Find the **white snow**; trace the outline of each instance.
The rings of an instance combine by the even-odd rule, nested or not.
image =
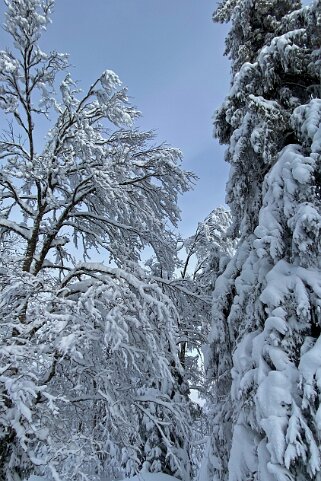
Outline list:
[[[177,478],[175,478],[166,474],[160,473],[141,473],[133,477],[124,479],[123,481],[177,481]]]
[[[129,478],[125,478],[125,479],[121,481],[178,481],[178,479],[163,473],[139,473],[139,474]],[[44,477],[32,475],[28,480],[29,481],[46,481]]]

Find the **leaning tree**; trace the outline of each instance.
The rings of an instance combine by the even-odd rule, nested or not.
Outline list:
[[[112,476],[139,470],[163,471],[189,479],[188,429],[184,398],[177,387],[177,373],[184,374],[177,353],[178,314],[174,305],[140,265],[140,256],[146,246],[152,248],[164,272],[172,273],[175,262],[176,240],[171,227],[178,221],[177,195],[189,188],[192,176],[180,169],[181,152],[166,145],[153,145],[151,132],[141,132],[132,125],[139,113],[128,103],[126,91],[115,73],[107,70],[82,94],[68,72],[68,56],[55,52],[46,53],[40,48],[41,35],[49,24],[53,0],[7,0],[5,29],[13,42],[13,49],[0,50],[0,103],[2,119],[2,131],[0,139],[0,179],[1,319],[0,478],[9,481],[19,481],[30,474],[45,474],[48,480],[98,480],[101,473]],[[59,96],[55,91],[57,80],[63,73]],[[158,446],[154,446],[149,434],[157,432]],[[48,133],[43,141],[40,136],[47,121]]]

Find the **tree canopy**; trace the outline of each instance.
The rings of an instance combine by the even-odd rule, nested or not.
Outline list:
[[[184,406],[185,400],[177,388],[177,373],[182,374],[177,345],[179,315],[173,303],[143,266],[140,258],[146,246],[152,249],[163,271],[171,275],[176,263],[176,238],[173,230],[179,218],[177,195],[189,189],[194,175],[181,170],[181,151],[166,145],[154,145],[152,132],[140,132],[133,124],[139,113],[128,101],[127,92],[114,72],[107,70],[84,92],[80,91],[68,71],[68,56],[56,52],[44,53],[40,47],[41,37],[50,22],[54,2],[50,0],[7,0],[5,29],[12,39],[14,48],[0,51],[0,103],[3,127],[0,139],[0,170],[1,309],[1,425],[0,476],[8,481],[20,481],[30,474],[45,474],[49,480],[98,480],[102,472],[106,476],[133,474],[142,468],[153,471],[163,470],[188,480],[190,470],[187,444],[189,425]],[[48,132],[44,140],[38,137],[47,122]]]

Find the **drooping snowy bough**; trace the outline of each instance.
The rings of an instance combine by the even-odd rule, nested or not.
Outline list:
[[[126,91],[115,73],[108,70],[82,95],[68,73],[60,85],[60,96],[55,94],[56,76],[68,69],[68,56],[56,52],[46,53],[40,49],[39,41],[50,20],[53,0],[7,0],[5,29],[14,42],[14,51],[0,50],[0,103],[3,128],[0,139],[0,263],[1,287],[0,310],[0,386],[0,479],[18,481],[32,475],[45,475],[47,480],[96,480],[103,474],[110,477],[133,474],[143,467],[147,471],[162,471],[189,480],[188,413],[177,383],[177,373],[183,375],[176,344],[178,337],[178,314],[174,305],[139,264],[140,254],[147,245],[153,249],[163,270],[172,273],[175,264],[176,241],[171,228],[178,221],[177,194],[189,189],[191,176],[180,169],[180,152],[165,145],[151,145],[152,133],[135,130],[133,123],[138,113],[128,102]],[[48,119],[53,119],[43,146],[38,133]],[[90,262],[95,253],[105,262]]]
[[[233,63],[233,78],[231,92],[215,116],[216,134],[220,141],[229,145],[226,156],[232,167],[226,195],[234,218],[234,230],[240,241],[235,255],[217,281],[214,296],[213,321],[207,365],[209,377],[212,381],[214,401],[211,444],[203,474],[211,480],[302,481],[308,479],[321,480],[320,424],[321,312],[321,72],[321,4],[318,0],[303,8],[295,1],[236,0],[222,2],[214,15],[217,21],[231,21],[232,25],[227,41],[227,50]]]

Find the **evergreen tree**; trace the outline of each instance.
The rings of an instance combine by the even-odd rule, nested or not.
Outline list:
[[[231,30],[227,40],[227,52],[231,58],[233,74],[231,92],[215,116],[216,135],[222,143],[228,143],[226,158],[231,165],[231,173],[227,188],[227,199],[233,215],[234,232],[240,239],[236,253],[216,282],[214,296],[213,321],[207,365],[213,388],[214,410],[211,445],[204,473],[211,480],[302,481],[308,479],[321,480],[320,425],[320,375],[321,237],[320,164],[321,144],[321,91],[320,84],[321,2],[316,0],[310,6],[301,8],[299,2],[282,0],[226,0],[219,5],[214,18],[219,21],[231,21]]]
[[[217,277],[223,270],[234,251],[235,243],[226,235],[231,223],[231,213],[223,207],[219,207],[211,212],[203,221],[199,223],[194,234],[186,239],[179,242],[178,247],[182,259],[181,270],[170,277],[163,273],[160,265],[157,259],[151,259],[147,262],[153,277],[159,284],[164,292],[172,301],[179,313],[179,332],[178,343],[180,363],[184,370],[183,375],[173,366],[173,376],[176,380],[176,385],[173,391],[173,400],[179,394],[185,398],[186,412],[189,416],[189,422],[192,428],[192,442],[182,439],[182,446],[189,446],[189,452],[192,462],[192,477],[197,475],[204,448],[204,438],[207,432],[208,419],[198,401],[194,400],[195,395],[204,400],[208,389],[204,383],[204,367],[202,349],[206,341],[209,331],[211,315],[213,286]],[[154,441],[156,445],[161,446],[156,435]]]
[[[189,237],[184,243],[186,251],[186,257],[181,274],[183,279],[188,283],[190,290],[197,294],[199,298],[185,296],[185,304],[181,304],[181,311],[188,328],[187,342],[185,348],[185,362],[186,370],[185,374],[196,391],[202,404],[209,394],[209,387],[208,382],[204,377],[204,355],[195,356],[195,352],[201,353],[205,348],[210,329],[213,306],[213,292],[216,281],[222,273],[234,252],[236,242],[229,237],[228,233],[231,226],[231,216],[230,211],[222,207],[217,207],[204,220],[198,224],[195,234]],[[207,436],[213,412],[205,406],[196,405],[194,411],[194,419],[193,426],[194,438],[193,461],[197,467],[196,472],[200,481],[206,479],[206,467],[200,471],[200,464],[204,456],[208,453]]]
[[[0,103],[3,126],[0,142],[0,263],[1,285],[0,366],[0,478],[7,481],[19,481],[31,474],[44,474],[47,480],[99,480],[102,473],[107,477],[133,473],[144,467],[154,471],[163,470],[189,480],[189,454],[181,439],[189,440],[189,428],[184,397],[176,391],[177,382],[173,373],[183,375],[177,348],[179,317],[174,304],[140,264],[140,253],[147,245],[152,248],[163,270],[170,274],[175,267],[176,241],[172,229],[179,217],[177,195],[189,188],[191,176],[180,169],[181,153],[167,145],[154,146],[150,132],[140,132],[132,125],[138,113],[128,102],[126,91],[115,73],[107,70],[96,80],[85,94],[81,93],[68,73],[60,84],[60,95],[56,95],[57,78],[68,69],[68,56],[56,52],[44,53],[40,47],[41,35],[50,21],[53,0],[6,0],[7,7],[5,29],[13,40],[14,50],[0,50]],[[53,119],[42,148],[37,132],[49,118]],[[105,262],[90,262],[96,251]],[[158,442],[157,450],[150,437],[156,434]]]
[[[173,282],[176,288],[181,287],[183,291],[176,290],[176,295],[174,299],[183,320],[183,324],[180,331],[186,335],[180,346],[180,353],[181,361],[187,369],[186,375],[192,385],[204,395],[207,390],[202,387],[204,383],[203,370],[203,361],[201,355],[196,356],[195,352],[200,353],[207,339],[211,322],[212,298],[214,286],[217,278],[223,271],[234,252],[235,242],[226,234],[231,226],[231,213],[223,207],[217,207],[203,221],[199,223],[194,234],[186,239],[183,244],[186,253],[180,276]]]
[[[186,278],[186,273],[191,270],[190,275],[202,291],[211,294],[214,288],[215,282],[217,277],[224,269],[228,261],[234,253],[235,249],[235,242],[228,234],[232,220],[230,211],[223,207],[218,207],[211,212],[204,220],[198,224],[195,234],[189,237],[184,243],[186,251],[186,259],[182,271],[182,278]],[[189,266],[194,255],[196,259],[193,267]]]

